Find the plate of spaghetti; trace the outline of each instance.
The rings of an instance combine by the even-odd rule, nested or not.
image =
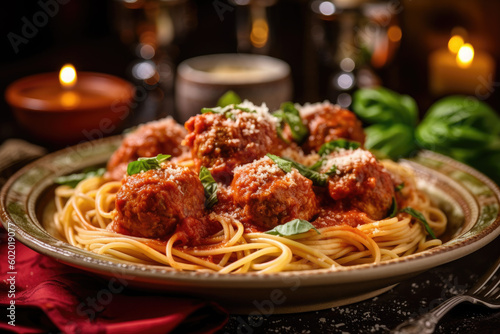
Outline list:
[[[1,193],[2,223],[14,230],[17,239],[37,251],[71,265],[102,275],[124,277],[132,286],[197,296],[217,301],[233,312],[257,311],[261,313],[308,311],[359,301],[380,294],[399,282],[426,270],[464,256],[482,247],[500,234],[499,221],[500,190],[492,181],[472,168],[430,151],[421,151],[412,158],[396,162],[377,158],[363,147],[365,136],[360,122],[353,113],[327,102],[302,105],[287,103],[271,114],[265,105],[257,106],[246,100],[213,108],[205,108],[182,126],[169,117],[140,125],[125,135],[87,142],[51,154],[23,168],[8,181]]]

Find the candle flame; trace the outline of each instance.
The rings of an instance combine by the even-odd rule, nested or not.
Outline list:
[[[459,35],[455,35],[451,37],[448,43],[448,48],[453,54],[457,54],[462,46],[464,45],[464,38]]]
[[[59,75],[59,80],[62,87],[67,88],[71,88],[75,85],[77,80],[77,76],[76,71],[73,65],[69,64],[65,64],[61,69]]]
[[[474,50],[471,44],[467,43],[460,47],[460,48],[457,54],[457,58],[456,59],[457,63],[461,68],[465,68],[469,67],[473,60],[474,56]]]

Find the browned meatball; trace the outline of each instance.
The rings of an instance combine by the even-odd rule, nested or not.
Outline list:
[[[314,194],[311,180],[304,177],[295,169],[288,173],[283,172],[270,158],[263,158],[235,169],[234,178],[231,184],[231,188],[234,202],[241,208],[241,219],[243,223],[253,225],[265,230],[269,230],[276,226],[297,218],[307,220],[311,219],[316,213],[318,209],[318,203]]]
[[[365,136],[361,123],[351,111],[341,108],[337,105],[333,105],[326,102],[310,105],[306,105],[299,110],[304,123],[308,126],[309,132],[309,136],[303,146],[306,152],[315,151],[317,152],[324,143],[341,138],[359,142],[359,143],[364,146]]]
[[[337,170],[330,175],[328,185],[328,189],[330,197],[335,200],[342,200],[345,205],[355,208],[365,213],[372,219],[382,219],[387,217],[394,195],[394,185],[390,176],[383,167],[369,151],[361,149],[351,150],[346,150],[342,149],[329,155],[321,170],[324,173],[331,171],[333,166]]]
[[[338,201],[327,206],[322,206],[320,209],[316,219],[311,223],[317,228],[321,228],[325,227],[347,225],[347,226],[356,227],[367,223],[371,223],[373,220],[368,218],[366,213],[362,212],[357,209],[345,209],[343,203]]]
[[[171,118],[166,118],[161,120],[150,122],[139,126],[136,130],[125,137],[121,145],[113,154],[109,160],[107,165],[108,177],[115,180],[121,180],[126,173],[126,169],[129,162],[137,160],[140,157],[153,157],[159,154],[168,154],[174,157],[178,157],[188,152],[188,148],[181,145],[181,143],[186,134],[185,129]]]
[[[234,168],[263,157],[266,153],[273,152],[277,147],[278,140],[276,130],[276,119],[260,107],[255,107],[256,112],[247,112],[239,110],[229,110],[230,114],[206,113],[192,117],[184,124],[188,132],[184,144],[190,147],[197,171],[202,166],[207,167],[217,181],[227,184],[231,181]]]
[[[125,229],[132,235],[142,237],[162,238],[173,232],[180,223],[189,218],[201,218],[204,213],[205,196],[203,187],[197,175],[187,168],[168,163],[163,165],[164,168],[131,175],[123,179],[122,185],[117,194],[115,203],[116,211],[113,223]]]

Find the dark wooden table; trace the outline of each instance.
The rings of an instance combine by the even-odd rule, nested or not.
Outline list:
[[[312,312],[293,314],[279,314],[260,316],[250,318],[245,315],[232,315],[227,325],[221,333],[346,333],[386,333],[408,318],[420,315],[435,307],[446,299],[455,295],[466,292],[500,255],[500,236],[483,248],[463,258],[432,269],[409,280],[402,282],[386,293],[359,303]],[[500,333],[500,310],[492,310],[482,306],[464,303],[457,306],[442,319],[438,325],[435,332],[444,334],[453,333]]]

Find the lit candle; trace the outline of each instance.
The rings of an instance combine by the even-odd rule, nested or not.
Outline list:
[[[491,90],[491,86],[493,82],[492,76],[495,70],[495,63],[492,57],[487,53],[474,50],[472,45],[464,42],[463,38],[459,36],[453,36],[448,43],[448,49],[439,49],[432,53],[429,58],[429,79],[430,91],[437,96],[458,93],[474,95],[482,94]]]
[[[77,72],[72,65],[64,65],[59,73],[46,73],[30,76],[16,81],[9,86],[6,91],[6,100],[10,104],[19,123],[35,137],[52,143],[65,144],[73,143],[79,140],[90,140],[102,137],[113,132],[119,123],[125,119],[129,112],[130,103],[134,93],[132,85],[123,79],[105,74],[89,72]]]
[[[77,76],[75,68],[71,64],[67,64],[62,67],[59,73],[59,79],[61,86],[65,91],[62,92],[60,100],[61,100],[61,105],[66,109],[71,109],[78,105],[81,101],[79,94],[73,90],[73,88],[77,81]]]

